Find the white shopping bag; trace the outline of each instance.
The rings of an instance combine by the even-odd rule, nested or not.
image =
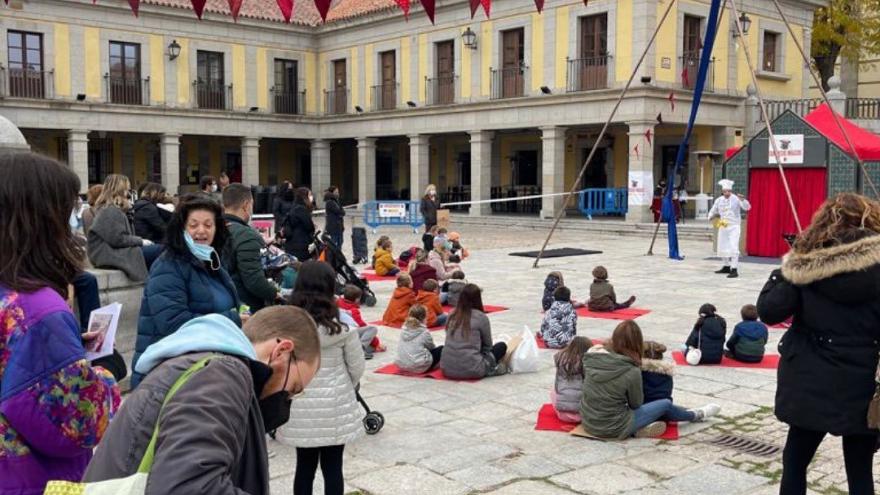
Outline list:
[[[526,325],[521,336],[521,341],[514,351],[510,361],[511,373],[520,373],[537,372],[539,364],[538,348],[534,333]]]

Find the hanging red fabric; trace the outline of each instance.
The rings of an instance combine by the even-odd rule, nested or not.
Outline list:
[[[790,250],[782,235],[798,233],[792,212],[786,196],[778,168],[751,168],[749,183],[749,198],[752,208],[748,213],[746,244],[746,251],[750,256],[780,257]],[[785,168],[785,175],[791,190],[795,208],[802,226],[807,228],[814,213],[825,200],[827,193],[827,170],[823,168]]]
[[[480,6],[481,0],[470,0],[471,19],[472,18],[473,19],[477,10]]]
[[[323,22],[326,22],[327,17],[331,4],[331,0],[314,0],[317,9],[321,17]]]
[[[242,4],[243,0],[228,0],[230,11],[234,21],[238,22],[237,21]]]
[[[426,14],[433,25],[435,21],[434,22],[435,8],[435,0],[423,0],[420,2]]]
[[[535,0],[535,4],[538,11],[540,14],[543,10],[545,0]]]
[[[140,0],[129,0],[129,4],[135,16],[137,17],[139,13],[139,6]]]
[[[203,14],[204,8],[207,0],[191,0],[192,6],[193,4],[193,9],[199,19],[201,19]]]
[[[483,0],[481,1],[486,17],[488,18],[490,17],[491,5],[491,1],[493,0]]]
[[[294,0],[277,0],[277,4],[285,20],[285,22],[289,23],[291,18],[292,18],[294,6]]]
[[[406,19],[408,20],[408,18],[410,7],[410,0],[396,0],[397,5],[400,7],[403,12]]]

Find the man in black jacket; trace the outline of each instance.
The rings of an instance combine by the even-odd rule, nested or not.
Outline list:
[[[275,301],[279,296],[277,289],[266,277],[261,264],[261,250],[267,246],[259,233],[248,225],[253,211],[254,200],[250,189],[242,184],[231,184],[223,192],[224,215],[230,234],[226,241],[221,258],[224,267],[231,277],[241,300],[251,308],[254,312]]]

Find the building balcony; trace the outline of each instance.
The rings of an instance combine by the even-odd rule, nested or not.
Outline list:
[[[861,120],[880,120],[880,99],[876,98],[846,98],[846,116],[848,119]]]
[[[528,66],[522,65],[519,67],[500,69],[490,69],[490,76],[491,88],[490,99],[496,99],[516,98],[525,96],[525,82],[528,72]]]
[[[395,82],[379,85],[371,86],[372,100],[372,110],[376,111],[385,110],[393,110],[397,108],[397,97],[399,84]]]
[[[150,96],[149,92],[150,84],[150,78],[143,79],[137,78],[115,77],[105,73],[105,85],[106,89],[105,93],[108,103],[126,105],[149,105],[150,101]]]
[[[201,109],[227,110],[232,108],[231,99],[232,101],[233,85],[226,85],[221,81],[207,81],[197,80],[193,82],[193,89],[196,96],[195,102],[197,107]]]
[[[607,55],[606,56],[574,59],[567,59],[567,92],[573,92],[588,91],[608,88],[608,63],[611,56]]]
[[[340,115],[348,113],[349,90],[347,88],[328,91],[324,90],[324,107],[326,115]]]
[[[53,97],[54,70],[45,71],[17,68],[6,68],[0,65],[0,95],[16,98],[39,99],[49,99]]]
[[[681,83],[683,89],[694,90],[697,82],[701,54],[697,52],[695,53],[687,53],[679,59],[682,61]],[[704,87],[704,92],[714,92],[715,67],[714,65],[715,59],[713,58],[709,62],[708,71]]]
[[[272,95],[271,101],[272,105],[272,113],[278,114],[295,115],[304,115],[305,111],[305,102],[306,92],[305,90],[298,92],[272,87],[270,91]]]
[[[431,78],[426,78],[425,82],[426,86],[426,105],[448,105],[456,103],[456,86],[457,76],[453,75]]]

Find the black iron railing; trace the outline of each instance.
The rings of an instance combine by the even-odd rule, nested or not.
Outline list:
[[[395,82],[388,83],[374,86],[371,87],[372,95],[372,110],[392,110],[397,108],[397,102],[398,88],[399,84]]]
[[[130,78],[111,76],[105,73],[106,98],[108,103],[128,105],[148,105],[150,101],[149,89],[150,83],[150,79]]]
[[[452,75],[450,76],[443,76],[432,78],[426,78],[426,96],[428,105],[447,105],[455,103],[456,97],[456,86],[457,76]]]
[[[569,59],[567,65],[567,92],[587,91],[600,89],[604,89],[608,87],[608,66],[610,55],[605,56],[574,59]]]
[[[866,120],[880,120],[880,99],[876,98],[846,98],[846,117],[851,119]]]
[[[348,89],[337,89],[339,90],[324,91],[324,104],[325,114],[330,115],[336,115],[348,113]]]
[[[54,70],[45,71],[17,68],[7,68],[0,66],[0,78],[3,82],[2,93],[5,96],[20,98],[43,99],[47,99],[53,97]]]
[[[681,84],[684,89],[692,90],[696,87],[701,56],[699,52],[694,53],[687,53],[680,58],[682,65],[682,70],[680,76]],[[715,59],[713,57],[710,61],[704,87],[704,91],[709,92],[714,92],[715,67],[714,66]]]
[[[296,92],[273,87],[269,90],[272,94],[272,112],[277,114],[302,115],[305,113],[305,104],[306,90]]]
[[[765,104],[767,111],[768,117],[771,121],[779,116],[786,111],[790,110],[798,116],[804,116],[812,111],[824,101],[819,98],[813,98],[811,99],[781,100],[765,100]],[[759,109],[755,121],[763,124],[764,120]]]
[[[209,81],[197,80],[192,83],[196,97],[196,103],[199,109],[209,109],[222,110],[231,109],[232,105],[231,101],[233,92],[233,85],[226,85],[221,81]]]
[[[519,66],[521,67],[501,69],[490,69],[491,90],[490,95],[491,99],[513,98],[525,96],[525,83],[528,71],[528,67],[524,65]]]

